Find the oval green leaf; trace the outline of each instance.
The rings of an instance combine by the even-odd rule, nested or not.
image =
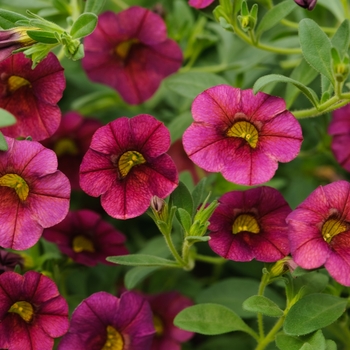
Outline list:
[[[49,44],[53,44],[58,43],[58,41],[55,36],[54,33],[46,31],[28,30],[27,33],[29,37],[38,42],[46,43]]]
[[[0,108],[0,127],[6,127],[12,125],[16,123],[16,119],[11,113],[4,109]]]
[[[78,18],[74,23],[71,29],[70,34],[71,35],[73,39],[76,39],[84,37],[92,33],[94,30],[97,24],[98,19],[96,15],[93,13],[86,12],[86,13],[81,14]]]
[[[6,141],[2,133],[0,131],[0,151],[6,151],[8,150],[8,146]]]
[[[123,265],[136,266],[152,266],[175,267],[179,267],[179,265],[174,261],[155,256],[143,254],[131,254],[129,255],[124,255],[111,257],[107,257],[107,261],[114,263]]]
[[[283,310],[280,309],[276,303],[269,299],[264,296],[254,295],[247,299],[243,302],[243,308],[249,311],[255,312],[257,313],[261,313],[264,315],[272,317],[281,317],[283,314]]]

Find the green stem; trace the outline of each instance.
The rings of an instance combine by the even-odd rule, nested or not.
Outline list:
[[[258,293],[259,296],[263,296],[264,294],[265,289],[269,281],[269,274],[264,272],[259,286]],[[258,326],[260,339],[263,339],[264,337],[264,332],[263,317],[262,313],[258,313],[257,316]]]
[[[298,29],[299,27],[299,23],[284,19],[283,19],[279,22],[284,25],[288,27]],[[319,27],[323,30],[322,31],[328,34],[334,34],[336,31],[336,29],[331,27]]]
[[[342,5],[344,10],[345,17],[348,19],[350,19],[350,11],[349,9],[348,0],[341,0]]]
[[[164,238],[169,249],[172,254],[177,262],[183,267],[187,265],[186,264],[179,254],[171,238],[171,234],[169,233],[163,233]]]
[[[215,257],[198,254],[196,253],[194,256],[195,260],[196,260],[209,263],[211,264],[218,265],[222,264],[226,262],[227,262],[227,260],[223,258],[219,257]]]
[[[259,343],[255,349],[256,350],[264,350],[268,344],[272,342],[275,338],[275,336],[282,326],[285,318],[287,316],[283,315],[276,323],[274,326],[262,341],[260,342]]]
[[[79,16],[80,15],[80,11],[79,6],[77,0],[71,0],[70,3],[72,11],[71,14],[72,20],[75,22]]]
[[[118,5],[117,6],[123,10],[127,9],[128,7],[129,9],[129,5],[127,4],[122,0],[113,0],[111,1],[115,3],[114,4]]]

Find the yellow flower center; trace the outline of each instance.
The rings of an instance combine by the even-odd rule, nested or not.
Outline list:
[[[14,76],[10,76],[7,83],[8,85],[8,90],[12,93],[21,88],[22,87],[29,85],[29,87],[31,87],[31,83],[29,81],[22,77],[13,75]]]
[[[322,234],[324,240],[328,243],[332,240],[333,237],[339,234],[348,230],[348,226],[347,223],[340,220],[334,219],[328,219],[323,225],[321,230]]]
[[[3,186],[13,188],[20,199],[21,200],[23,201],[27,199],[29,192],[29,187],[23,178],[22,178],[16,174],[7,174],[0,177],[0,186]]]
[[[59,140],[55,143],[54,150],[57,156],[61,156],[67,154],[71,155],[75,155],[79,154],[79,152],[78,148],[74,142],[74,141],[68,138],[63,138]]]
[[[160,317],[154,314],[153,317],[153,322],[156,332],[156,336],[161,336],[163,334],[164,330],[163,322],[162,321]]]
[[[240,214],[235,220],[232,226],[232,234],[236,234],[240,232],[245,231],[252,233],[257,234],[260,232],[260,228],[258,223],[254,216],[249,214]]]
[[[123,350],[124,346],[124,341],[122,335],[113,327],[109,325],[108,327],[107,325],[107,339],[104,345],[101,350]]]
[[[258,131],[254,125],[249,122],[245,121],[239,121],[234,124],[227,130],[226,135],[230,137],[237,137],[245,139],[252,148],[256,148],[258,141],[259,136]]]
[[[92,241],[88,238],[82,235],[77,235],[73,240],[72,247],[73,245],[73,251],[76,253],[81,253],[82,251],[91,252],[91,253],[95,252],[95,249]]]
[[[34,313],[33,306],[29,303],[25,301],[18,301],[12,305],[8,311],[8,312],[17,313],[22,319],[28,323],[32,320]]]
[[[137,165],[146,163],[146,161],[141,153],[140,153],[136,151],[128,151],[124,153],[123,153],[119,159],[118,163],[118,167],[121,177],[121,178],[125,178],[132,168],[133,167]]]
[[[136,39],[130,39],[132,40],[127,40],[122,42],[117,45],[115,49],[115,53],[123,60],[125,60],[129,54],[131,48],[133,44],[140,42]]]

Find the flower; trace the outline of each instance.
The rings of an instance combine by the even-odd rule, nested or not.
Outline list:
[[[31,65],[31,60],[26,58],[23,53],[19,53],[8,58],[0,63],[0,108],[4,108],[16,117],[17,123],[9,127],[1,128],[3,134],[13,138],[30,136],[34,141],[39,141],[49,137],[56,131],[60,123],[61,117],[61,113],[57,103],[61,98],[65,87],[65,81],[63,69],[55,55],[51,53],[32,70]]]
[[[54,338],[60,337],[67,332],[69,324],[68,317],[68,304],[60,294],[54,282],[49,278],[35,271],[29,271],[22,276],[14,272],[6,272],[0,275],[0,349],[26,349],[31,350],[52,349],[54,344]]]
[[[125,236],[111,225],[103,220],[100,215],[90,210],[77,210],[79,211],[69,212],[65,219],[58,224],[50,228],[44,230],[43,237],[50,242],[56,243],[61,251],[77,262],[89,266],[94,266],[99,262],[114,265],[106,261],[107,256],[126,255],[128,252],[124,244],[125,240]]]
[[[194,333],[179,328],[174,325],[173,321],[176,315],[185,308],[193,305],[193,302],[188,298],[175,291],[163,293],[147,297],[153,313],[153,320],[156,331],[155,337],[153,339],[151,350],[181,350],[181,343],[188,341],[193,337]]]
[[[274,262],[283,258],[289,253],[288,229],[285,219],[292,210],[277,189],[265,186],[242,191],[232,191],[225,194],[219,199],[219,205],[214,212],[210,220],[209,230],[211,231],[209,245],[213,251],[224,258],[236,261],[250,261],[254,258],[259,261],[266,262]]]
[[[294,0],[295,3],[300,6],[309,10],[309,11],[313,10],[316,5],[317,1],[318,0]]]
[[[293,115],[287,110],[283,99],[259,92],[255,96],[252,90],[242,90],[226,85],[220,85],[207,89],[196,97],[192,105],[192,114],[195,122],[183,134],[183,143],[185,151],[193,162],[205,170],[211,172],[221,172],[226,180],[243,185],[255,185],[271,180],[278,166],[277,161],[288,162],[295,158],[299,152],[302,140],[301,127]]]
[[[347,146],[350,141],[350,104],[349,104],[333,112],[332,119],[331,123],[329,124],[328,133],[333,136],[331,147],[333,153],[336,159],[342,167],[348,171],[350,171],[350,151]]]
[[[170,148],[170,134],[166,127],[152,116],[145,114],[141,114],[130,119],[122,117],[98,129],[93,136],[90,148],[84,156],[80,169],[80,184],[83,191],[92,196],[96,197],[101,195],[101,205],[109,215],[115,218],[124,219],[135,217],[144,213],[150,205],[151,198],[155,195],[163,199],[174,190],[179,182],[176,167],[172,160],[165,152]]]
[[[93,133],[103,124],[98,119],[90,118],[85,118],[75,112],[67,112],[62,118],[61,124],[55,134],[41,143],[46,147],[54,150],[58,158],[58,169],[62,171],[69,179],[72,187],[72,189],[80,190],[79,181],[79,168],[84,155],[89,147]]]
[[[0,274],[1,274],[7,271],[13,271],[17,265],[19,265],[22,269],[24,264],[24,260],[21,255],[14,253],[10,252],[0,248]]]
[[[314,191],[286,218],[289,226],[289,237],[291,248],[291,253],[295,263],[305,269],[315,269],[324,266],[335,280],[344,285],[350,286],[350,184],[345,181],[337,181],[325,186],[320,186]]]
[[[215,0],[189,0],[189,5],[195,8],[200,9],[207,7],[212,4]]]
[[[117,14],[108,11],[100,15],[97,27],[93,33],[84,40],[85,56],[82,61],[83,67],[91,80],[108,85],[117,90],[125,101],[130,104],[139,104],[150,98],[155,92],[164,78],[178,70],[182,63],[182,51],[176,42],[167,38],[165,24],[161,17],[147,9],[135,5]]]
[[[106,292],[98,292],[83,300],[74,311],[71,320],[70,328],[68,332],[63,338],[58,346],[58,350],[76,350],[97,349],[130,350],[145,350],[150,349],[153,336],[155,332],[152,320],[152,313],[148,302],[141,296],[134,292],[125,292],[118,298]]]
[[[69,206],[70,188],[69,181],[64,174],[57,170],[57,159],[54,152],[47,149],[39,143],[34,141],[19,141],[5,137],[9,148],[7,152],[0,152],[0,246],[18,250],[24,250],[34,245],[39,239],[44,228],[52,226],[63,220],[67,214]]]

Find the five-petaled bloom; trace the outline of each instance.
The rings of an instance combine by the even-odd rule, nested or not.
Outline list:
[[[16,117],[17,123],[11,126],[0,129],[4,135],[15,138],[30,136],[34,141],[39,141],[49,137],[57,130],[61,120],[61,112],[57,103],[62,97],[65,86],[65,79],[63,69],[55,55],[51,53],[33,69],[31,67],[32,61],[25,57],[23,53],[19,53],[8,58],[0,63],[0,108],[6,109]]]
[[[100,15],[97,27],[93,33],[84,40],[85,55],[82,64],[90,79],[110,86],[119,92],[122,98],[129,104],[139,104],[150,98],[158,88],[162,80],[179,69],[183,60],[181,49],[175,41],[167,38],[165,23],[161,17],[149,10],[135,5],[117,14],[109,11]]]
[[[110,224],[102,219],[100,215],[90,210],[80,210],[69,212],[65,219],[58,224],[50,228],[44,230],[43,237],[49,241],[56,243],[61,251],[77,262],[89,266],[94,266],[99,262],[106,264],[113,264],[106,261],[107,256],[126,255],[128,252],[124,244],[125,240],[125,236]]]
[[[212,4],[215,0],[189,0],[189,5],[195,8],[200,9],[207,7]]]
[[[283,258],[289,254],[288,227],[285,221],[286,217],[291,211],[290,207],[281,194],[276,189],[265,186],[242,191],[232,191],[225,194],[219,199],[219,205],[214,212],[210,220],[209,230],[211,231],[209,245],[213,251],[224,258],[236,261],[250,261],[255,258],[256,260],[264,262],[274,262]]]
[[[58,346],[58,350],[84,350],[88,349],[121,350],[146,350],[150,348],[155,329],[152,320],[152,313],[148,302],[140,295],[134,292],[125,292],[118,298],[106,292],[98,292],[85,299],[78,306],[73,313],[69,330],[63,338]]]
[[[300,6],[309,10],[309,11],[313,10],[316,5],[317,1],[318,0],[294,0],[296,4]]]
[[[52,349],[54,344],[54,339],[63,335],[67,332],[69,324],[68,317],[68,304],[60,294],[54,282],[49,278],[35,271],[29,271],[22,276],[14,272],[6,272],[0,275],[0,349],[21,349],[31,350]]]
[[[243,185],[255,185],[263,183],[272,178],[278,166],[278,162],[288,162],[295,158],[299,152],[302,140],[302,134],[300,125],[293,115],[287,110],[284,99],[259,92],[255,96],[252,90],[242,90],[226,85],[220,85],[208,89],[196,97],[192,105],[192,114],[195,122],[185,131],[183,138],[184,149],[194,163],[209,172],[221,172],[226,180]]]
[[[335,280],[344,285],[350,286],[350,183],[343,181],[337,181],[325,186],[320,186],[286,218],[289,226],[289,237],[291,248],[291,253],[294,260],[301,267],[307,269],[315,269],[324,266]]]
[[[70,189],[69,181],[65,175],[57,170],[57,158],[54,152],[46,148],[37,142],[24,140],[20,141],[5,137],[9,148],[7,152],[0,152],[0,247],[24,250],[34,245],[39,239],[44,228],[50,227],[60,222],[67,215],[69,207]]]
[[[155,195],[163,199],[174,190],[178,183],[178,175],[176,167],[171,158],[165,152],[170,148],[170,134],[165,125],[150,115],[142,114],[129,119],[125,117],[120,118],[98,129],[93,136],[90,147],[83,159],[80,169],[80,186],[88,194],[95,197],[101,196],[101,203],[106,212],[112,217],[120,219],[126,219],[138,216],[144,213],[150,205],[151,198]]]

